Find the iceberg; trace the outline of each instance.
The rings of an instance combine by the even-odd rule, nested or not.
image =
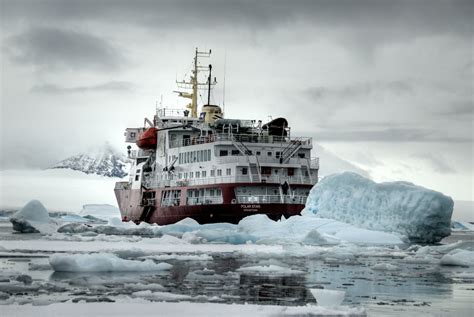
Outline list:
[[[302,215],[315,215],[322,218],[328,218],[351,224],[358,227],[389,232],[395,232],[403,235],[413,242],[434,243],[450,235],[451,219],[454,203],[451,198],[440,193],[406,182],[398,182],[376,183],[355,173],[347,172],[328,176],[312,188]]]
[[[23,233],[53,233],[57,230],[58,224],[50,218],[47,210],[40,201],[36,200],[31,200],[22,208],[10,217],[10,221],[13,225],[13,230]]]

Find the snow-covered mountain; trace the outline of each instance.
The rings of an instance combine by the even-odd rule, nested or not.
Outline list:
[[[117,177],[122,178],[128,175],[129,163],[127,157],[112,147],[108,142],[104,144],[90,149],[85,153],[78,154],[61,161],[49,168],[54,169],[69,169],[83,172],[87,174],[95,174],[110,177]]]

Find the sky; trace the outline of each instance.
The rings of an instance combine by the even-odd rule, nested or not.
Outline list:
[[[144,116],[152,117],[158,102],[163,96],[163,105],[174,108],[184,106],[187,100],[177,98],[175,81],[189,76],[194,49],[212,50],[211,58],[201,60],[202,65],[212,64],[218,83],[213,93],[213,102],[225,106],[225,117],[267,120],[281,116],[289,120],[293,135],[309,136],[326,150],[365,170],[377,181],[404,180],[440,191],[458,200],[474,200],[473,181],[474,177],[473,34],[473,1],[399,0],[231,1],[156,1],[140,0],[136,1],[0,0],[1,28],[1,93],[0,169],[45,168],[64,158],[106,141],[125,151],[124,128],[142,126]],[[200,101],[205,100],[206,92],[202,91]]]

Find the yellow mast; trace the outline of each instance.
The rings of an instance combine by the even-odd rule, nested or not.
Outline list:
[[[193,64],[192,74],[190,77],[190,81],[186,81],[184,80],[179,82],[175,81],[180,89],[191,89],[192,93],[179,91],[175,91],[179,96],[184,98],[191,99],[191,103],[186,106],[190,110],[192,118],[197,118],[197,112],[198,104],[197,106],[198,86],[208,85],[208,83],[200,83],[198,80],[198,74],[200,69],[206,70],[206,67],[202,67],[198,65],[198,57],[210,57],[211,51],[207,52],[200,52],[196,47],[195,54]]]

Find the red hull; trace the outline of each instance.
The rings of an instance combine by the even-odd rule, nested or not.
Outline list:
[[[233,194],[233,190],[236,185],[240,186],[243,184],[221,184],[224,199],[224,203],[220,204],[187,205],[171,206],[156,206],[145,207],[140,204],[142,192],[138,189],[134,190],[119,188],[114,189],[122,216],[123,221],[127,221],[155,223],[161,225],[172,224],[189,217],[202,224],[223,222],[232,223],[237,223],[245,217],[257,214],[266,214],[270,219],[277,220],[283,216],[286,218],[299,214],[305,206],[304,204],[258,203],[228,203],[236,197]],[[159,198],[160,188],[156,190]]]

